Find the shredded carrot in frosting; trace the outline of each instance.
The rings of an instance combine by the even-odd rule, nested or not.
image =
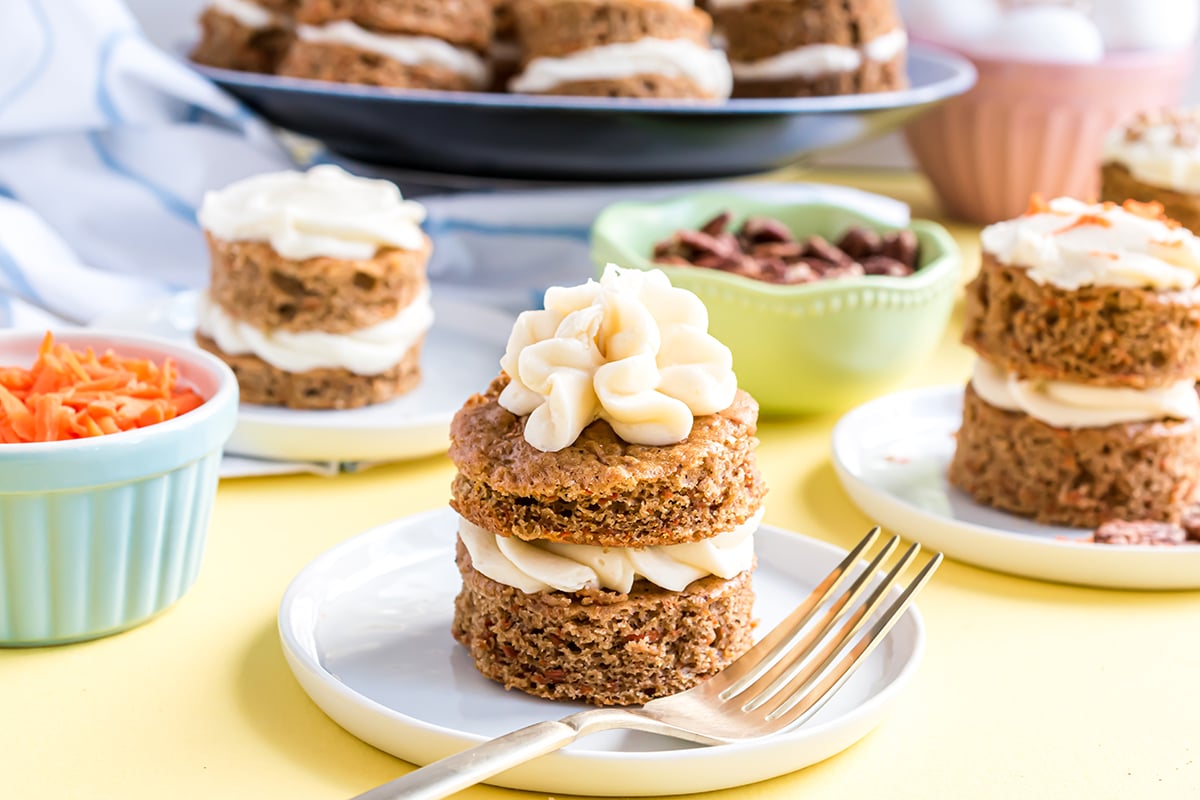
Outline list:
[[[1081,214],[1077,219],[1065,226],[1054,231],[1055,235],[1062,234],[1077,228],[1093,225],[1101,227],[1112,227],[1112,222],[1106,218],[1097,214]]]
[[[1092,250],[1087,252],[1090,257],[1105,258],[1114,261],[1120,260],[1120,255],[1117,253],[1109,251]]]
[[[1127,198],[1121,205],[1126,212],[1145,219],[1162,222],[1170,228],[1179,228],[1181,223],[1166,216],[1164,206],[1160,203],[1155,201],[1147,202],[1141,202]]]
[[[42,343],[32,368],[0,367],[0,443],[44,442],[83,438],[143,427],[174,418],[201,405],[204,401],[194,390],[178,387],[178,371],[172,359],[165,359],[161,367],[150,360],[120,357],[110,350],[98,357],[90,347],[81,352],[55,342],[48,331]]]
[[[1052,213],[1050,206],[1045,200],[1042,194],[1038,193],[1033,193],[1030,197],[1028,206],[1023,216],[1033,216],[1046,213]]]

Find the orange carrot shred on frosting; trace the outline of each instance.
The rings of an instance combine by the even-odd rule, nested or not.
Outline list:
[[[1042,194],[1038,193],[1033,193],[1030,197],[1028,206],[1024,216],[1032,216],[1045,213],[1050,213],[1051,209],[1049,205],[1045,200]]]
[[[194,390],[178,387],[178,369],[169,357],[160,366],[148,359],[122,357],[109,350],[99,356],[90,348],[78,352],[66,345],[54,342],[52,334],[47,332],[32,368],[0,367],[0,443],[42,442],[75,439],[135,429],[171,419],[200,406],[204,401]]]
[[[1054,231],[1055,235],[1062,234],[1077,228],[1088,226],[1111,227],[1113,223],[1105,217],[1095,214],[1082,214],[1067,225]]]
[[[1117,253],[1109,251],[1092,250],[1088,251],[1088,255],[1093,257],[1104,258],[1114,261],[1120,260],[1120,255]]]
[[[1129,199],[1122,202],[1122,207],[1127,213],[1149,220],[1162,222],[1169,228],[1173,229],[1181,227],[1181,223],[1166,216],[1165,209],[1161,203],[1155,201],[1143,202]]]

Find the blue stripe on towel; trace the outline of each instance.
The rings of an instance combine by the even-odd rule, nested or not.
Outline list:
[[[196,216],[196,208],[164,188],[157,185],[123,165],[110,153],[98,132],[87,132],[87,138],[95,154],[102,164],[111,171],[135,183],[155,196],[169,212],[193,226],[197,225]]]
[[[29,73],[18,80],[5,95],[0,96],[0,111],[30,88],[44,72],[50,61],[55,48],[55,42],[51,25],[46,12],[42,4],[43,0],[27,0],[29,6],[37,23],[41,30],[42,38],[41,48],[36,61]]]
[[[426,223],[426,231],[431,237],[456,233],[472,233],[485,235],[563,238],[587,243],[591,234],[589,226],[571,225],[528,225],[484,223],[461,219],[453,219],[429,218]]]

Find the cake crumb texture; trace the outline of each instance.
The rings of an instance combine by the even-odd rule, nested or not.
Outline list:
[[[459,540],[456,559],[464,584],[456,600],[452,631],[455,639],[467,648],[479,672],[505,686],[544,698],[587,702],[598,705],[634,705],[686,690],[720,671],[751,646],[753,594],[750,569],[728,580],[711,576],[695,581],[681,592],[671,592],[639,579],[628,594],[599,590],[568,593],[554,591],[529,594],[491,580],[473,568],[468,551]]]
[[[1053,427],[1023,413],[1006,411],[984,402],[969,385],[965,392],[963,418],[949,472],[949,481],[980,503],[1051,524],[1094,529],[1110,519],[1178,522],[1188,505],[1197,500],[1197,477],[1200,473],[1200,426],[1194,421],[1159,421],[1067,430]]]
[[[680,443],[663,446],[634,445],[621,440],[604,420],[591,423],[573,444],[557,452],[540,452],[523,438],[524,420],[503,408],[496,400],[509,378],[502,374],[482,393],[469,398],[452,420],[449,456],[460,470],[453,482],[453,506],[464,518],[496,535],[604,546],[649,546],[698,541],[732,529],[749,519],[760,507],[767,489],[755,463],[757,403],[740,389],[730,407],[718,413],[696,418],[690,436]]]
[[[432,63],[408,64],[375,52],[346,45],[304,41],[297,38],[293,43],[278,68],[279,75],[307,79],[388,87],[456,91],[471,91],[479,88],[468,75]]]
[[[1164,385],[1200,376],[1200,287],[1178,292],[1106,286],[1084,286],[1072,291],[1034,282],[1023,268],[1002,266],[991,254],[984,253],[980,273],[967,287],[963,342],[994,364],[1023,377],[1107,386],[1142,388]]]
[[[373,375],[360,375],[342,368],[325,368],[296,373],[281,370],[252,354],[234,355],[223,352],[212,339],[197,333],[196,341],[203,348],[225,361],[237,376],[241,402],[252,404],[282,406],[298,409],[350,409],[388,401],[416,387],[420,381],[420,354],[423,338],[408,351],[399,363],[384,372]]]
[[[492,36],[494,21],[493,0],[299,0],[295,18],[299,23],[309,25],[322,25],[341,20],[349,20],[364,28],[380,33],[433,37],[481,52],[486,51]]]
[[[424,272],[431,245],[426,237],[424,249],[417,252],[383,247],[373,258],[356,260],[321,256],[297,261],[278,255],[267,241],[227,241],[206,233],[211,254],[211,275],[210,296],[231,317],[260,329],[299,332],[315,330],[342,335],[386,321],[410,305],[427,284]]]

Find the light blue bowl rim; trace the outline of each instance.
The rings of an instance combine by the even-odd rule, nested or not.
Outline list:
[[[958,273],[960,253],[957,243],[943,226],[931,220],[910,219],[906,226],[898,226],[845,204],[816,201],[788,202],[760,200],[733,192],[697,192],[657,201],[620,201],[603,208],[592,225],[592,257],[598,262],[598,243],[603,242],[608,249],[621,254],[624,259],[617,266],[635,266],[641,270],[660,269],[674,281],[674,276],[685,276],[690,283],[704,282],[760,300],[786,301],[822,297],[867,289],[889,290],[895,292],[916,292],[943,282]],[[725,205],[739,214],[753,213],[768,214],[779,209],[835,209],[876,230],[892,231],[907,228],[934,244],[936,249],[921,268],[908,277],[870,276],[852,277],[794,285],[777,285],[717,270],[659,264],[646,255],[634,252],[608,231],[608,227],[627,217],[633,217],[635,221],[628,224],[646,226],[635,219],[641,212],[695,204]],[[661,239],[670,236],[674,230],[662,232]]]
[[[216,383],[216,389],[201,406],[176,418],[139,429],[74,440],[38,443],[0,444],[0,494],[62,491],[121,483],[167,472],[221,449],[233,430],[237,417],[238,387],[234,373],[223,361],[197,347],[154,336],[99,329],[72,329],[53,332],[56,341],[79,347],[102,344],[124,354],[133,353],[139,357],[153,353],[160,362],[167,357],[174,360],[182,373],[200,370]],[[46,334],[42,331],[0,331],[0,347],[37,345]]]

